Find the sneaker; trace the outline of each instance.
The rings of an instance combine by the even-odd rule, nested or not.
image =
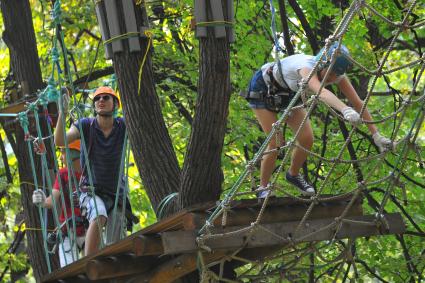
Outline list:
[[[286,180],[290,183],[298,188],[303,195],[305,195],[310,196],[315,194],[315,190],[314,187],[307,182],[305,180],[303,176],[299,174],[295,176],[292,176],[289,172],[286,172]]]
[[[265,188],[267,187],[259,186],[256,190],[257,193],[256,194],[258,199],[265,199],[270,193],[270,197],[273,197],[275,195],[274,192],[268,189]]]

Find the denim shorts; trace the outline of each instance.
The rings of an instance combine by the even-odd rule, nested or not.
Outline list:
[[[253,92],[259,92],[266,93],[268,92],[268,88],[263,78],[262,74],[262,70],[260,68],[253,76],[250,82],[248,90],[248,93]],[[264,99],[257,99],[247,98],[248,103],[250,108],[255,109],[270,109],[268,108],[267,108]],[[292,93],[287,96],[283,96],[282,99],[283,99],[280,110],[281,111],[285,110],[291,101],[293,97],[294,93]],[[296,105],[301,105],[302,101],[300,97],[295,104]]]
[[[253,76],[249,84],[248,91],[248,93],[253,92],[260,92],[267,93],[268,89],[266,84],[263,78],[261,69],[260,68]],[[258,99],[251,99],[247,99],[249,107],[253,109],[265,109],[266,107],[264,100]]]

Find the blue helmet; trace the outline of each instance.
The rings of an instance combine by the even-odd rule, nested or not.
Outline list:
[[[347,57],[348,55],[349,57],[349,52],[348,48],[344,45],[341,44],[339,51],[339,53],[331,70],[333,72],[338,76],[343,75],[348,69],[352,67],[352,64]],[[330,60],[334,52],[338,47],[339,43],[338,42],[334,42],[329,48],[327,55],[327,58],[322,58],[322,62],[326,61],[320,68],[320,70],[324,69],[330,65]],[[325,48],[323,47],[316,56],[316,61],[320,60]]]

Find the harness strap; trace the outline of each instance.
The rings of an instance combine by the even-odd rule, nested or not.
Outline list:
[[[281,78],[283,82],[285,85],[284,87],[279,84],[275,78],[273,74],[273,70],[274,64],[270,66],[266,72],[269,76],[272,89],[272,92],[268,94],[275,94],[283,92],[286,93],[290,94],[295,93],[289,87],[282,74],[281,73]]]

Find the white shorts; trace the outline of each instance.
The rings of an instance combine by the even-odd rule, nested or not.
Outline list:
[[[116,212],[112,210],[109,216],[109,218],[103,200],[98,196],[93,197],[87,193],[81,193],[80,198],[80,205],[82,209],[84,204],[85,204],[87,210],[86,217],[90,224],[99,216],[103,216],[107,218],[106,231],[106,244],[110,244],[115,242],[125,237],[126,235],[126,217],[124,217],[119,207]],[[115,221],[115,225],[113,225],[113,221]],[[94,205],[96,201],[96,206]]]
[[[83,243],[84,245],[85,236],[83,236],[77,237],[77,241],[70,241],[69,237],[64,235],[63,238],[63,243],[59,243],[59,256],[60,264],[61,268],[72,263],[80,258],[81,258],[80,251],[82,251]],[[72,238],[74,237],[73,235]]]
[[[95,195],[94,197],[90,195],[87,193],[81,193],[80,196],[80,206],[82,209],[84,205],[86,209],[86,217],[90,224],[91,223],[99,216],[103,216],[107,219],[107,213],[103,200],[99,197]]]

